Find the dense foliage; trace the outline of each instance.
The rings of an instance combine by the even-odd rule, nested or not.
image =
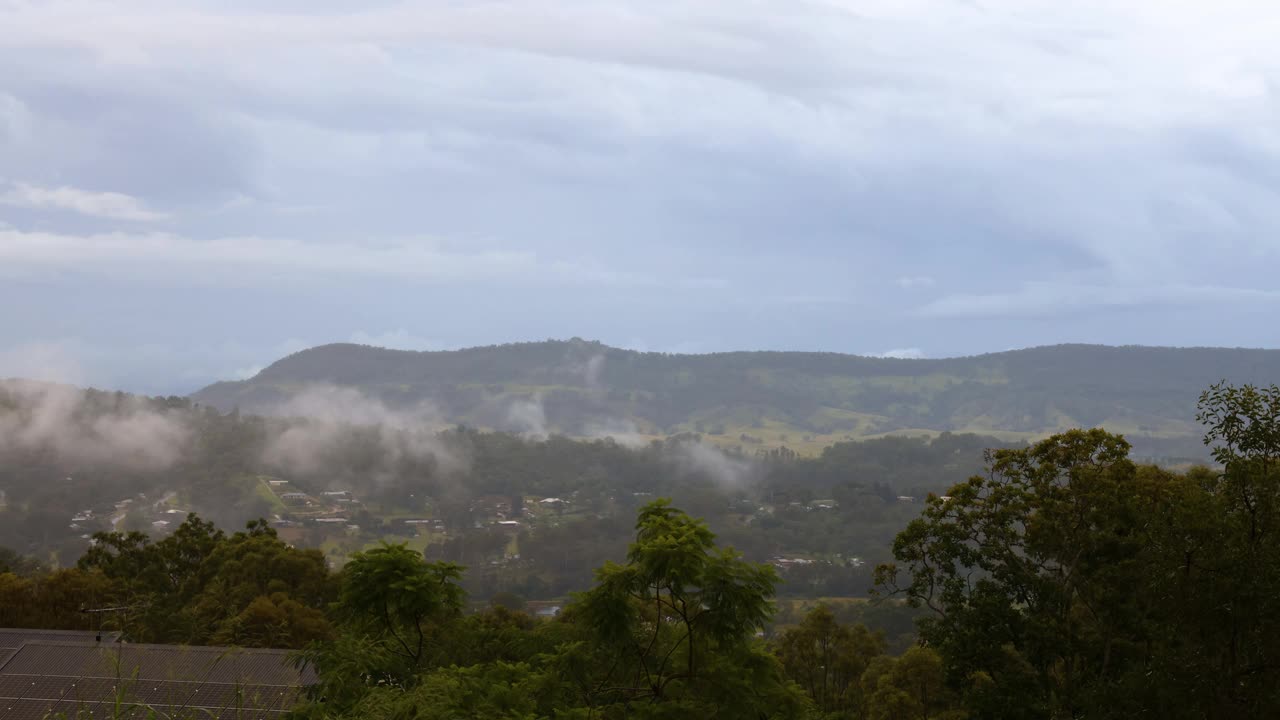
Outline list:
[[[718,546],[705,524],[659,500],[641,507],[626,562],[599,567],[592,589],[577,595],[556,619],[538,622],[498,604],[479,614],[464,615],[455,582],[457,567],[446,563],[430,563],[399,546],[384,546],[355,556],[343,572],[344,591],[337,607],[336,639],[312,643],[300,657],[320,671],[310,702],[294,712],[301,718],[365,719],[562,718],[840,718],[944,717],[955,709],[954,695],[942,686],[942,660],[931,650],[916,647],[896,658],[886,654],[884,638],[861,627],[843,626],[821,605],[799,626],[766,641],[762,636],[771,616],[776,575],[772,567],[744,561],[734,550]],[[819,691],[813,674],[827,672],[835,678],[830,690]]]
[[[953,487],[946,497],[934,497],[921,518],[911,523],[895,542],[896,564],[879,568],[881,581],[934,611],[921,625],[921,641],[942,654],[948,684],[976,718],[1100,717],[1228,718],[1280,716],[1280,534],[1280,420],[1280,388],[1231,387],[1220,383],[1201,396],[1200,415],[1221,470],[1193,469],[1184,475],[1130,462],[1125,440],[1100,430],[1067,432],[1025,449],[993,451],[989,473]]]
[[[143,533],[97,533],[95,542],[74,567],[47,572],[0,573],[0,627],[120,630],[132,641],[196,644],[226,644],[256,647],[298,647],[332,632],[325,610],[339,588],[318,550],[298,550],[283,543],[263,521],[250,522],[245,530],[228,536],[193,513],[174,533],[155,543]]]

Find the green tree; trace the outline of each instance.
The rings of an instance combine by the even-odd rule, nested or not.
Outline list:
[[[111,581],[110,591],[99,602],[130,608],[125,612],[104,618],[105,626],[124,621],[126,635],[136,641],[201,643],[222,642],[252,646],[298,647],[329,632],[322,609],[334,598],[335,584],[319,550],[298,550],[283,543],[263,519],[248,523],[245,530],[228,537],[211,523],[191,514],[172,534],[155,543],[143,533],[97,533],[94,545],[79,559],[79,569],[99,572]]]
[[[311,706],[305,711],[325,717],[349,713],[362,717],[355,709],[378,687],[396,688],[398,693],[413,687],[421,681],[423,672],[448,659],[450,648],[444,628],[456,629],[465,596],[457,583],[462,567],[446,562],[430,563],[405,545],[383,543],[380,547],[354,554],[340,575],[341,589],[333,611],[338,623],[335,640],[311,642],[298,657],[298,661],[315,667],[320,680],[313,690],[314,697],[325,702]]]
[[[346,621],[363,625],[387,640],[392,652],[403,657],[414,669],[422,664],[426,649],[427,625],[435,620],[456,616],[461,610],[463,594],[456,581],[461,577],[461,566],[446,562],[427,563],[423,556],[404,545],[383,543],[380,547],[354,555],[345,569],[338,609]]]
[[[802,695],[786,679],[776,661],[755,638],[771,615],[776,574],[771,566],[745,562],[730,548],[716,548],[713,535],[704,522],[691,518],[662,498],[641,508],[636,526],[636,539],[628,551],[626,565],[608,563],[597,572],[596,587],[579,597],[572,614],[592,632],[586,645],[605,672],[592,678],[583,690],[589,704],[628,708],[641,717],[769,717],[797,711],[804,705]]]
[[[1153,512],[1168,506],[1172,486],[1169,473],[1140,473],[1127,456],[1129,445],[1121,438],[1101,430],[1076,430],[1051,437],[1029,448],[991,452],[989,473],[953,487],[946,497],[932,497],[920,518],[911,522],[893,544],[897,563],[877,567],[877,582],[935,611],[920,624],[922,640],[942,653],[952,687],[974,686],[970,706],[981,717],[1039,717],[1080,714],[1122,671],[1125,649],[1152,638],[1143,619],[1143,577],[1148,564],[1146,527]],[[909,582],[898,585],[900,566],[907,568]]]
[[[862,625],[848,626],[838,622],[828,606],[820,604],[808,613],[798,626],[784,630],[775,641],[773,647],[787,674],[803,687],[818,708],[828,713],[848,713],[855,717],[864,717],[865,703],[859,680],[873,659],[885,654],[886,642],[882,633],[873,633]]]
[[[871,720],[959,720],[967,715],[957,707],[955,694],[945,683],[943,660],[935,650],[923,647],[913,647],[899,657],[878,656],[872,660],[860,681],[862,690],[867,699],[865,717]]]
[[[1223,718],[1280,716],[1280,504],[1280,389],[1218,384],[1201,395],[1199,416],[1220,469],[1193,468],[1182,474],[1130,462],[1124,440],[1099,430],[1067,432],[1025,449],[992,452],[988,474],[951,488],[947,498],[935,498],[894,542],[895,562],[876,569],[879,582],[934,611],[920,626],[922,640],[941,653],[948,686],[963,693],[967,707],[978,718],[1105,717]]]

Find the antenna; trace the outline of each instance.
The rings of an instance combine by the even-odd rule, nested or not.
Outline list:
[[[99,608],[81,608],[80,612],[92,615],[96,621],[101,614],[108,613],[117,613],[119,616],[117,620],[119,628],[119,635],[116,642],[123,642],[126,627],[125,623],[127,611],[145,606],[145,604],[136,604]],[[98,627],[95,634],[95,642],[101,642],[102,638],[101,625],[98,621]]]

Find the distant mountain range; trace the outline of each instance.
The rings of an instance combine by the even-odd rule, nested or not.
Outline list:
[[[366,401],[393,413],[415,412],[426,421],[523,432],[639,438],[696,431],[717,444],[771,447],[785,445],[805,453],[841,439],[908,433],[975,432],[1011,439],[1029,439],[1071,427],[1103,426],[1127,435],[1141,455],[1202,457],[1194,415],[1198,393],[1217,380],[1266,385],[1280,380],[1280,350],[1061,345],[949,359],[894,359],[811,352],[735,352],[689,355],[630,351],[576,338],[435,352],[400,351],[353,344],[323,345],[287,356],[245,381],[215,383],[193,394],[193,400],[222,409],[271,414],[307,414],[307,393],[328,392],[329,405]]]

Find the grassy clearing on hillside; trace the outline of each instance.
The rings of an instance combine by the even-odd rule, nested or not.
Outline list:
[[[254,486],[254,491],[255,495],[267,502],[270,506],[272,512],[278,514],[282,514],[286,512],[286,506],[280,498],[275,490],[270,486],[268,481],[278,479],[273,477],[262,475],[256,477],[257,481]]]

